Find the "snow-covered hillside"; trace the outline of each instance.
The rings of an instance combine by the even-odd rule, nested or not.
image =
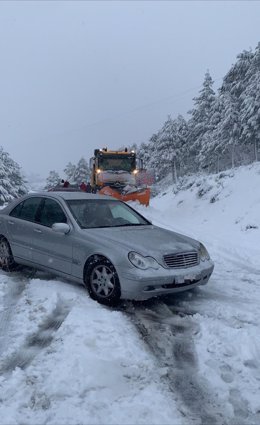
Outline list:
[[[218,248],[224,253],[236,252],[247,262],[254,264],[259,262],[260,234],[260,162],[252,165],[212,175],[202,175],[183,179],[178,186],[170,186],[159,195],[152,200],[150,209],[146,214],[157,224],[171,228],[193,236],[197,238],[202,238],[209,247]],[[145,215],[145,209],[141,210]]]
[[[89,299],[84,289],[41,273],[31,277],[29,272],[10,274],[0,272],[0,409],[1,421],[6,424],[167,424],[182,425],[195,424],[256,425],[260,423],[260,309],[260,163],[217,175],[192,177],[182,182],[182,189],[169,187],[153,200],[148,208],[137,206],[138,210],[155,224],[190,235],[205,242],[215,263],[215,270],[208,284],[189,292],[142,304],[125,302],[116,310],[104,307]]]

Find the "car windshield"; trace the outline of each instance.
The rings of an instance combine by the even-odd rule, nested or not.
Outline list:
[[[127,205],[120,201],[93,199],[81,199],[79,200],[66,200],[69,208],[80,227],[84,229],[89,228],[120,227],[125,226],[133,226],[150,225],[151,223]]]

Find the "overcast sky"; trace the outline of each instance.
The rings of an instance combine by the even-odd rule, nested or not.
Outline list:
[[[30,2],[0,1],[0,144],[22,167],[26,173],[39,173],[45,178],[53,168],[61,173],[68,162],[77,163],[82,155],[88,160],[95,148],[106,146],[114,149],[120,146],[147,141],[151,135],[161,127],[168,115],[186,114],[193,104],[192,98],[197,95],[208,68],[217,88],[239,52],[250,48],[254,50],[260,39],[260,2],[168,1],[114,1],[97,2],[83,1]]]

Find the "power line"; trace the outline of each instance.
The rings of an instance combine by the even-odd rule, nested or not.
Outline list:
[[[171,95],[143,105],[141,105],[128,111],[122,112],[106,118],[87,124],[81,126],[64,132],[53,134],[51,135],[54,136],[61,136],[66,134],[66,135],[86,129],[92,127],[102,124],[106,122],[113,121],[116,119],[121,118],[127,115],[129,115],[148,108],[170,100],[181,98],[192,92],[192,91],[200,89],[203,85],[203,83],[199,85],[188,89],[182,92]],[[215,79],[214,82],[223,79],[222,77]]]

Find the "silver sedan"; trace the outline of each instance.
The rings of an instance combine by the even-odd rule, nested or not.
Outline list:
[[[121,299],[143,300],[156,296],[187,290],[207,283],[212,273],[214,266],[204,245],[195,240],[177,233],[157,227],[125,203],[109,197],[77,192],[42,192],[27,195],[13,202],[0,211],[0,265],[5,272],[16,269],[18,265],[24,265],[50,272],[84,284],[87,288],[91,297],[99,302],[110,305],[116,304]]]

